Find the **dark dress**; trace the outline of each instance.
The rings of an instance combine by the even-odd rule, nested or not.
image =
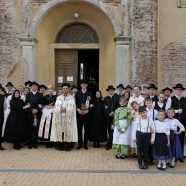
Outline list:
[[[91,113],[91,122],[90,139],[91,141],[100,142],[105,142],[107,139],[107,128],[105,114],[104,105],[104,101],[101,99],[94,99],[92,103],[93,105],[93,107]]]
[[[0,144],[2,141],[2,129],[4,118],[4,106],[5,96],[1,95],[0,96]]]
[[[23,111],[23,106],[25,105],[23,100],[19,98],[15,98],[10,101],[10,108],[11,110],[9,115],[7,119],[7,123],[6,124],[4,137],[6,142],[16,143],[25,142],[27,133],[26,122],[26,117],[24,109]]]

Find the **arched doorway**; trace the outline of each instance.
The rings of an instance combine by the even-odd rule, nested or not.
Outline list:
[[[78,85],[81,80],[85,79],[87,80],[89,84],[89,88],[94,92],[95,91],[99,88],[99,49],[58,49],[56,50],[55,51],[55,83],[56,87],[60,87],[62,82],[67,82],[71,84],[72,85]],[[69,43],[90,44],[97,43],[99,42],[97,34],[89,25],[82,23],[72,23],[72,24],[65,26],[59,33],[56,40],[56,43],[61,43],[65,44]]]
[[[40,23],[37,28],[36,37],[37,41],[36,50],[36,80],[39,82],[43,82],[43,80],[51,84],[55,85],[58,80],[56,77],[56,57],[57,51],[62,51],[70,52],[75,50],[79,52],[79,56],[86,54],[91,50],[96,50],[100,53],[97,55],[99,59],[97,64],[99,65],[98,71],[99,75],[99,89],[104,91],[109,84],[115,84],[116,78],[116,44],[114,39],[116,34],[113,26],[108,18],[103,11],[96,7],[86,1],[79,2],[75,1],[76,2],[67,1],[70,3],[62,3],[57,6],[49,11],[45,15]],[[95,38],[95,34],[98,37],[92,41],[86,40],[88,39],[84,37],[80,37],[76,35],[76,39],[84,38],[83,42],[78,41],[78,42],[71,41],[67,41],[67,36],[62,38],[66,38],[65,41],[59,41],[60,33],[62,32],[64,37],[65,30],[70,28],[72,30],[72,25],[75,26],[79,25],[80,30],[83,30],[82,27],[87,31],[84,27],[88,28],[89,34],[90,34],[88,38]],[[74,76],[69,75],[68,80],[75,80]],[[59,82],[66,81],[67,77],[64,81],[63,77],[59,77]],[[75,13],[79,14],[78,18],[73,17]],[[78,55],[74,58],[78,60]],[[76,82],[78,83],[78,73]],[[77,26],[75,31],[77,32]],[[76,56],[74,54],[70,56]],[[42,69],[42,72],[39,70]],[[73,34],[77,34],[72,32]]]

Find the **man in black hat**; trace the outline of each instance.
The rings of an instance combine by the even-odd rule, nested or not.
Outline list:
[[[24,83],[25,87],[26,87],[30,88],[30,84],[33,83],[29,80]]]
[[[42,113],[41,111],[44,104],[43,101],[43,96],[42,94],[38,92],[39,86],[39,84],[35,82],[33,82],[30,84],[31,90],[26,96],[26,98],[25,103],[29,105],[30,105],[30,107],[27,113],[28,125],[28,140],[29,144],[28,148],[31,149],[32,147],[37,148],[38,146],[38,132],[40,120]]]
[[[88,145],[87,147],[88,141],[88,137],[89,125],[90,109],[90,105],[92,98],[92,92],[91,92],[87,90],[88,84],[89,83],[85,80],[82,80],[80,84],[81,88],[81,90],[76,93],[75,96],[77,111],[77,118],[78,136],[78,141],[79,145],[78,145],[77,149],[81,149],[82,147],[82,145],[84,145],[84,149],[87,150],[88,150]],[[84,125],[84,141],[83,143],[82,136],[82,129]]]
[[[12,94],[12,88],[14,87],[12,83],[13,82],[9,82],[5,85],[6,87],[6,95],[5,96],[7,97]]]
[[[42,83],[39,87],[39,91],[44,97],[46,94],[47,87],[43,84]]]
[[[186,98],[182,96],[182,94],[185,89],[181,83],[177,83],[173,88],[175,91],[175,95],[168,99],[166,106],[166,111],[169,108],[174,108],[175,110],[175,115],[174,117],[180,121],[185,128],[186,128]],[[185,132],[181,132],[179,135],[181,144],[182,146],[182,151],[184,154],[184,144]],[[180,158],[179,161],[184,162],[184,159],[182,158]]]
[[[107,127],[108,133],[109,137],[108,135],[108,140],[106,146],[106,150],[108,150],[112,148],[113,132],[112,126],[114,121],[114,114],[115,110],[119,107],[119,100],[120,96],[118,96],[115,92],[115,88],[111,85],[110,84],[106,90],[108,93],[108,97],[107,95],[104,99],[106,113]]]
[[[149,95],[151,96],[149,96],[152,100],[154,102],[158,102],[158,96],[156,95],[156,91],[158,88],[154,85],[156,84],[150,84],[149,87],[146,88],[149,90]]]
[[[76,85],[72,85],[71,88],[71,95],[75,96],[76,92],[78,91],[78,87]]]
[[[124,94],[125,86],[124,88],[123,84],[119,84],[117,87],[117,93],[120,97],[121,96]]]
[[[163,95],[164,93],[165,98],[164,102],[166,103],[169,98],[171,95],[173,91],[171,88],[167,87],[163,89],[162,90]]]

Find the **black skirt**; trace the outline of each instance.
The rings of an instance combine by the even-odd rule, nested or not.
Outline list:
[[[156,133],[155,140],[154,149],[155,147],[155,154],[158,156],[165,156],[169,154],[169,147],[167,145],[168,141],[167,136],[165,133]]]

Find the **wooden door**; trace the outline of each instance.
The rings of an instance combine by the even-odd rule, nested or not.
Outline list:
[[[74,85],[73,84],[77,85],[77,77],[78,59],[78,51],[76,50],[56,50],[55,53],[55,64],[56,62],[55,69],[55,82],[56,88],[58,88],[62,86],[60,85],[64,82],[70,83],[70,85]]]

